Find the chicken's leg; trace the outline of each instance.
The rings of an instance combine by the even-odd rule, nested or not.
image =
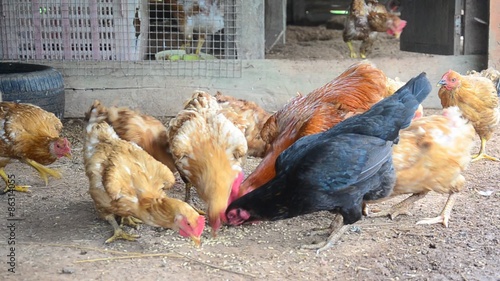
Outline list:
[[[390,208],[391,209],[375,214],[369,216],[372,217],[380,217],[389,216],[391,220],[395,219],[398,216],[402,214],[408,214],[408,210],[411,208],[414,203],[415,202],[423,198],[429,192],[421,192],[423,193],[419,193],[413,194],[402,201],[396,204]]]
[[[500,161],[498,158],[491,156],[486,154],[486,148],[485,150],[486,143],[486,139],[482,138],[481,139],[481,145],[480,150],[478,154],[472,156],[472,162],[477,161],[481,159],[485,159],[493,161]]]
[[[448,224],[452,209],[454,204],[456,200],[457,193],[451,193],[449,196],[447,201],[440,215],[434,218],[426,218],[421,220],[416,223],[419,224],[432,224],[441,223],[446,227],[448,227]]]
[[[6,184],[6,187],[0,194],[4,194],[12,190],[14,191],[23,192],[29,192],[29,190],[30,186],[24,186],[12,185],[9,183],[9,178],[5,172],[3,168],[0,168],[0,175]],[[11,180],[10,180],[11,183],[13,181]]]
[[[350,51],[350,57],[353,58],[357,58],[357,54],[355,50],[354,49],[353,44],[352,46],[352,41],[347,41],[346,43]]]
[[[36,169],[40,175],[41,178],[44,179],[46,185],[48,185],[48,177],[49,175],[53,177],[58,179],[61,178],[61,174],[57,171],[46,167],[33,160],[29,159],[25,159],[24,162]]]
[[[197,46],[195,53],[195,54],[199,56],[201,52],[201,50],[205,42],[205,40],[206,40],[204,35],[200,35],[198,39]]]
[[[143,222],[141,220],[131,216],[127,216],[129,217],[121,217],[120,226],[126,225],[135,229],[137,229],[139,224],[142,224]]]
[[[322,251],[326,250],[332,247],[342,236],[347,230],[349,227],[349,225],[343,225],[343,217],[341,216],[336,216],[332,222],[330,226],[331,228],[331,233],[327,240],[316,244],[304,245],[301,246],[302,249],[317,249],[316,253],[318,254]]]
[[[191,189],[192,185],[188,180],[181,176],[185,184],[185,202],[191,205],[192,208],[201,215],[205,215],[206,213],[203,211],[199,209],[198,209],[188,202],[191,200]]]
[[[105,218],[112,226],[114,230],[114,234],[110,238],[105,241],[105,243],[109,243],[113,242],[118,239],[128,240],[129,241],[135,241],[140,236],[136,235],[127,233],[120,227],[116,221],[115,217],[112,213],[111,215],[107,215]]]

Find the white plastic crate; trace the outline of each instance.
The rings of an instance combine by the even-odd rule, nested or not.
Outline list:
[[[0,2],[0,33],[3,38],[0,53],[3,59],[16,60],[107,60],[127,61],[143,59],[146,48],[143,40],[140,35],[136,38],[137,18],[136,10],[141,4],[141,0],[129,0],[125,1],[115,0],[11,0]],[[149,20],[142,20],[142,24],[146,26]],[[140,27],[147,31],[147,26]]]

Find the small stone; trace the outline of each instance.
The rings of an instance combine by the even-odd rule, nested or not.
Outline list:
[[[73,274],[75,271],[75,269],[73,268],[66,267],[62,269],[62,274]]]

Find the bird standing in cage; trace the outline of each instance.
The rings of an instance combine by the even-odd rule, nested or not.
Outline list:
[[[184,50],[188,50],[193,40],[195,35],[197,35],[198,40],[195,54],[199,56],[207,35],[215,34],[224,28],[224,7],[219,0],[166,0],[165,4],[170,5],[171,13],[178,23],[180,33],[182,34],[185,42],[180,48]]]

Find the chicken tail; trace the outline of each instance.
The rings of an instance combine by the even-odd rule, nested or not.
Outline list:
[[[113,138],[118,138],[118,137],[113,129],[109,124],[105,122],[106,114],[102,114],[106,111],[106,108],[96,99],[90,108],[86,113],[85,116],[87,123],[86,131],[87,137],[86,139],[92,143],[95,141],[94,138],[100,141],[107,140]]]
[[[92,111],[95,111],[95,116],[96,120],[94,120],[94,123],[102,121],[106,119],[107,117],[108,111],[106,107],[102,104],[100,100],[94,100],[93,104],[91,106],[87,112],[86,111],[84,120],[89,123]]]
[[[409,126],[419,105],[428,95],[431,91],[432,87],[424,72],[418,76],[413,78],[409,81],[391,96],[384,99],[372,106],[371,109],[363,114],[354,116],[345,120],[337,125],[332,133],[338,132],[362,134],[377,137],[389,141],[396,141],[399,135],[399,130]]]

